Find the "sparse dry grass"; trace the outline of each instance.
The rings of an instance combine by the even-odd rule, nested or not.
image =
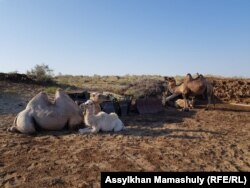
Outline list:
[[[59,76],[55,77],[55,81],[59,84],[63,84],[72,85],[85,90],[103,91],[107,91],[123,95],[131,95],[135,97],[141,97],[151,95],[161,95],[165,88],[164,81],[164,77],[155,75],[150,76],[146,75],[138,76],[134,75],[118,76],[101,76],[97,75],[91,76],[74,76],[66,75],[64,76]]]

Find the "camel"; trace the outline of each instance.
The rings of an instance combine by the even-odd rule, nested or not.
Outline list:
[[[14,121],[13,126],[8,129],[8,131],[13,132],[19,132],[27,134],[32,134],[37,132],[35,131],[39,128],[46,130],[60,130],[67,126],[70,129],[75,129],[83,122],[81,110],[69,96],[60,89],[58,89],[55,94],[55,98],[54,102],[50,102],[46,93],[45,92],[41,92],[31,99],[24,110],[19,113],[16,117]]]
[[[90,92],[90,101],[91,99],[94,103],[95,107],[95,114],[97,114],[102,111],[100,104],[103,102],[108,100],[108,97],[100,93],[96,92],[92,92],[91,94]]]
[[[185,103],[185,100],[183,99],[178,99],[174,102],[174,106],[177,108],[184,108],[185,106],[184,107]],[[194,98],[193,96],[191,100],[188,100],[188,104],[190,108],[194,108],[194,102],[195,104],[194,99]]]
[[[100,131],[112,131],[116,132],[120,131],[124,129],[124,125],[122,121],[119,118],[116,113],[112,113],[108,114],[104,112],[100,112],[97,114],[95,114],[95,104],[92,100],[88,100],[88,101],[84,103],[84,107],[82,104],[81,107],[84,108],[84,112],[85,110],[84,119],[85,125],[89,126],[87,127],[89,128],[79,129],[80,134],[81,133],[88,133],[88,132],[92,133],[96,133]]]
[[[173,79],[165,77],[165,80],[168,81],[168,86],[169,90],[172,94],[171,96],[166,99],[166,101],[170,100],[180,95],[182,95],[184,99],[184,106],[183,110],[188,112],[189,108],[187,107],[191,106],[188,99],[190,95],[191,96],[205,95],[205,91],[207,92],[208,102],[206,109],[209,109],[213,95],[213,88],[212,84],[208,81],[206,79],[203,75],[199,74],[198,75],[196,78],[194,78],[188,73],[184,79],[183,83],[179,84],[181,85],[176,85],[176,81]]]

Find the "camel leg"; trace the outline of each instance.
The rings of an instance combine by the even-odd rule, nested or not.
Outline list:
[[[188,100],[186,95],[184,94],[183,93],[184,102],[184,106],[183,111],[189,111],[188,105],[188,101],[186,100]]]
[[[213,96],[209,95],[211,96],[208,96],[208,103],[206,109],[207,110],[209,110],[209,108],[212,103],[213,100],[213,109],[215,109],[215,104]]]
[[[190,107],[191,108],[193,109],[195,106],[195,97],[192,97]]]
[[[13,123],[13,126],[8,129],[7,131],[12,132],[19,132],[27,134],[32,134],[36,133],[35,124],[33,117],[31,115],[30,116],[28,111],[23,111],[18,114]]]
[[[73,117],[69,119],[68,122],[68,126],[69,130],[74,130],[78,129],[80,124],[81,124],[82,120],[83,119],[79,119],[78,117]]]
[[[16,128],[16,124],[18,115],[17,115],[14,120],[13,125],[11,127],[7,128],[7,131],[10,132],[20,133],[20,131]]]
[[[16,133],[20,133],[20,131],[14,126],[7,128],[7,131],[10,132]]]
[[[177,94],[173,94],[165,99],[165,103],[171,100],[180,95],[179,93]]]
[[[194,101],[193,97],[192,100],[188,99],[187,100],[187,104],[189,108],[193,109],[194,108],[193,103],[193,99]],[[190,101],[191,101],[191,102],[190,103]]]
[[[207,110],[209,110],[209,108],[211,104],[213,96],[213,90],[214,89],[211,88],[207,89],[207,93],[208,103],[206,109]],[[214,109],[215,107],[214,101],[213,99]]]
[[[207,86],[207,93],[208,103],[206,109],[207,110],[208,110],[211,103],[213,100],[213,105],[215,109],[214,93],[213,86],[212,85],[208,83]]]
[[[93,128],[92,126],[91,133],[98,133],[100,129],[99,127],[94,126]]]
[[[83,134],[86,133],[90,133],[92,130],[92,128],[82,128],[84,129],[79,129],[79,133]]]
[[[209,107],[211,103],[211,96],[208,96],[208,103],[205,109],[205,110],[209,110]]]
[[[114,132],[118,132],[124,129],[124,126],[122,122],[118,119],[117,119],[116,123],[115,121]]]
[[[98,133],[100,129],[97,127],[91,127],[93,128],[89,128],[79,129],[79,133],[83,134],[86,133]]]

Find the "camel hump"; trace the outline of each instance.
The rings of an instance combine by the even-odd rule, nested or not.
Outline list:
[[[194,80],[191,74],[189,73],[185,76],[184,81],[184,83],[190,82],[190,81]]]
[[[198,78],[205,78],[203,75],[198,73],[197,79]]]
[[[196,73],[196,77],[194,79],[190,73],[188,73],[185,78],[185,82],[187,82],[199,80],[204,80],[205,78],[202,74]]]
[[[118,115],[115,113],[111,113],[109,114],[111,118],[111,119],[115,120],[113,119],[118,119]]]
[[[62,97],[66,97],[66,93],[60,88],[57,88],[55,95],[55,98],[58,98],[64,96]]]

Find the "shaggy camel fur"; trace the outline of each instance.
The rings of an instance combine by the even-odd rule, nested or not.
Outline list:
[[[55,98],[54,102],[50,102],[46,93],[42,92],[38,94],[27,104],[26,108],[17,115],[14,121],[13,126],[8,129],[8,131],[13,132],[19,132],[29,134],[35,133],[37,128],[41,128],[47,130],[60,130],[67,126],[71,129],[76,129],[82,122],[82,114],[80,109],[74,102],[71,98],[60,89],[58,89],[55,94]]]
[[[84,121],[87,126],[89,126],[89,128],[80,129],[79,132],[82,133],[88,133],[86,132],[96,133],[100,131],[112,131],[116,132],[120,131],[124,129],[124,125],[122,121],[118,118],[117,114],[113,113],[108,114],[104,112],[99,112],[99,113],[95,115],[95,105],[93,101],[92,100],[88,100],[84,105],[85,106],[80,106],[85,108]]]
[[[168,81],[168,87],[170,91],[173,94],[167,99],[169,100],[179,95],[182,95],[184,99],[184,110],[188,110],[188,106],[190,106],[188,98],[190,97],[188,96],[192,96],[203,95],[207,90],[207,94],[208,100],[207,109],[208,109],[212,99],[213,93],[213,87],[211,83],[205,79],[203,75],[199,74],[196,79],[192,78],[191,74],[187,74],[183,81],[184,82],[179,85],[176,85],[176,81],[174,79],[170,79],[166,77],[165,78],[166,81]]]

